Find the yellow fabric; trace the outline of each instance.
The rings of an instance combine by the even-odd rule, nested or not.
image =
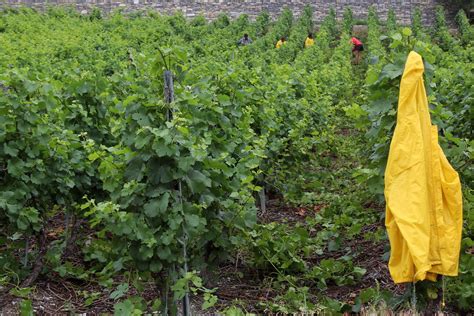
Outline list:
[[[401,82],[396,126],[390,149],[385,175],[386,224],[391,246],[391,255],[389,263],[390,273],[395,283],[412,282],[426,279],[435,281],[438,275],[457,276],[458,266],[462,229],[462,199],[461,186],[458,174],[450,165],[438,143],[437,127],[431,125],[431,121],[423,78],[424,68],[421,56],[415,52],[411,52],[408,57]]]
[[[306,48],[314,45],[314,39],[312,39],[308,37],[307,37],[305,41],[304,47]]]
[[[277,50],[279,48],[286,43],[286,41],[284,42],[281,40],[279,40],[276,45]]]

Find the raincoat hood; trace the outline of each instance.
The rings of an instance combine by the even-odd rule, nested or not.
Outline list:
[[[459,176],[449,163],[438,143],[438,133],[436,125],[432,127],[423,77],[424,67],[421,56],[415,52],[411,52],[407,60],[401,82],[396,127],[392,140],[385,175],[386,225],[391,247],[389,266],[390,273],[395,283],[414,282],[427,279],[435,281],[438,275],[457,276],[458,266],[462,229],[462,196]]]

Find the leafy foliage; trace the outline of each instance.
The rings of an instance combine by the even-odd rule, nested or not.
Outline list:
[[[455,44],[455,40],[454,40],[449,32],[446,21],[444,8],[441,6],[437,6],[436,11],[434,29],[433,35],[434,39],[441,48],[445,50],[449,50],[449,48]]]
[[[268,31],[269,30],[270,18],[269,12],[265,10],[263,10],[258,16],[256,20],[256,32],[258,36],[264,36]]]
[[[418,6],[412,13],[412,28],[414,35],[414,36],[418,38],[422,36],[423,32],[424,34],[425,32],[422,21],[422,12],[420,8]]]
[[[323,28],[327,31],[330,38],[332,39],[336,39],[338,35],[338,31],[336,17],[336,12],[335,10],[332,6],[324,19],[322,23],[321,28]]]
[[[461,38],[464,44],[468,44],[473,42],[474,40],[474,27],[470,24],[468,19],[464,10],[460,9],[455,18],[460,32],[461,34]]]
[[[388,12],[386,24],[386,29],[388,33],[389,34],[390,34],[396,31],[398,27],[395,13],[393,9],[394,8],[390,8]]]
[[[344,10],[343,17],[343,32],[350,35],[352,34],[353,25],[354,25],[353,13],[351,7],[347,6]]]

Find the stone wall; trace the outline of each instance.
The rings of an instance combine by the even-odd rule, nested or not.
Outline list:
[[[186,0],[0,0],[0,8],[7,7],[29,6],[41,10],[50,5],[68,5],[73,6],[82,13],[88,13],[95,6],[107,12],[120,8],[127,12],[139,10],[153,10],[165,13],[173,13],[177,11],[182,11],[186,17],[193,17],[201,14],[210,19],[215,18],[218,14],[223,12],[235,17],[244,13],[253,18],[264,9],[268,10],[273,17],[277,16],[285,7],[291,8],[297,17],[306,4],[310,4],[314,8],[315,22],[320,22],[332,6],[336,11],[337,17],[341,19],[345,7],[350,6],[356,19],[366,19],[367,11],[370,6],[374,6],[382,19],[385,20],[389,7],[394,9],[400,23],[409,25],[411,18],[411,14],[416,7],[421,7],[423,14],[423,18],[426,24],[431,24],[434,18],[434,7],[443,0],[311,0],[227,0],[200,0],[196,1]]]

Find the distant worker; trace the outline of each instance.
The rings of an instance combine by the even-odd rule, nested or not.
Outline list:
[[[250,39],[248,34],[246,32],[243,37],[238,41],[238,45],[243,46],[245,46],[252,43],[252,40]]]
[[[276,44],[276,48],[278,49],[284,45],[285,43],[286,45],[286,39],[285,37],[281,37],[279,41]]]
[[[352,37],[350,41],[353,45],[353,47],[352,51],[355,56],[355,60],[354,62],[355,64],[359,64],[361,56],[361,53],[364,49],[363,45],[361,41],[355,37]]]
[[[309,33],[305,41],[304,46],[306,48],[310,47],[314,45],[314,41],[313,34],[311,33]]]

